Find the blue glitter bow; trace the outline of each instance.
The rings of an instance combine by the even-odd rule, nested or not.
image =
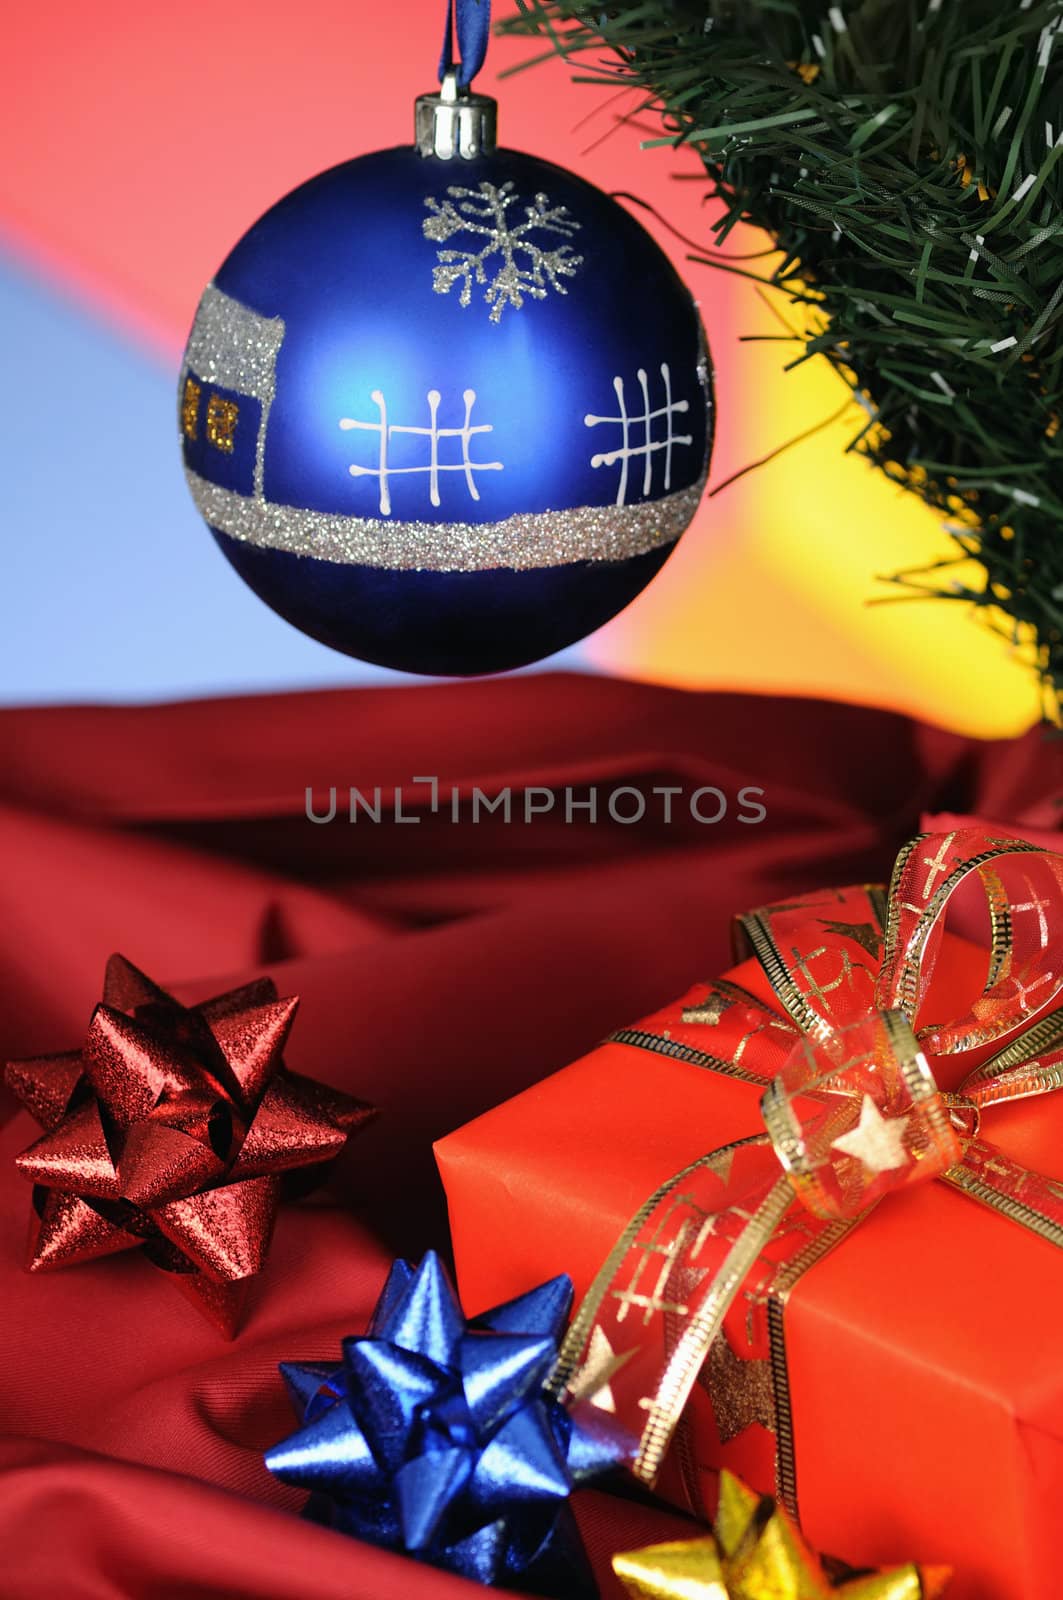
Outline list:
[[[573,1597],[596,1592],[568,1501],[572,1489],[630,1460],[632,1441],[605,1412],[584,1402],[569,1406],[544,1391],[571,1306],[572,1284],[560,1276],[472,1321],[466,1321],[441,1259],[431,1251],[416,1270],[403,1260],[394,1263],[365,1337],[343,1340],[343,1366],[284,1362],[280,1368],[303,1427],[266,1454],[266,1466],[283,1481],[312,1491],[306,1514],[316,1521],[482,1582]]]

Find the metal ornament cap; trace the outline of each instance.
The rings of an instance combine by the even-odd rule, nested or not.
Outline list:
[[[908,1018],[897,1009],[873,1013],[842,1029],[799,1039],[782,1070],[762,1099],[762,1113],[777,1155],[799,1198],[817,1216],[833,1219],[855,1217],[887,1193],[944,1173],[963,1155],[959,1137]]]
[[[415,144],[421,156],[447,160],[470,160],[493,153],[497,145],[497,101],[491,97],[459,89],[455,73],[449,72],[444,76],[439,92],[419,96],[415,102]]]

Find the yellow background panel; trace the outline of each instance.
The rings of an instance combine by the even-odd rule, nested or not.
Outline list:
[[[1027,660],[994,631],[978,608],[960,600],[889,599],[904,592],[879,578],[956,555],[938,515],[884,478],[864,459],[845,450],[866,418],[855,401],[843,417],[737,481],[706,502],[662,573],[639,601],[592,639],[589,652],[602,668],[662,683],[815,695],[890,707],[965,733],[1000,737],[1020,732],[1041,716],[1040,692]],[[786,373],[797,347],[775,339],[781,328],[748,280],[689,263],[686,270],[694,292],[710,299],[717,374],[718,433],[710,486],[837,412],[847,393],[840,377],[819,357]],[[770,341],[740,343],[742,335],[773,335]],[[726,320],[718,314],[721,297],[729,301]],[[780,295],[777,304],[789,320],[791,309]]]

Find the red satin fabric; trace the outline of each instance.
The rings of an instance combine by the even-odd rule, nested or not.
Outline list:
[[[430,1141],[584,1052],[605,1033],[727,965],[731,913],[826,883],[881,878],[925,812],[976,813],[1016,830],[1052,828],[1063,781],[1061,746],[1039,730],[1012,744],[978,744],[880,712],[828,704],[677,692],[607,680],[553,675],[467,684],[218,701],[145,709],[46,709],[0,713],[0,1051],[8,1058],[78,1045],[99,990],[106,957],[117,948],[185,1000],[196,1000],[265,970],[302,1001],[287,1064],[381,1106],[383,1116],[350,1145],[323,1194],[284,1211],[240,1336],[230,1345],[137,1259],[122,1256],[34,1279],[21,1272],[30,1189],[12,1165],[34,1128],[6,1101],[0,1146],[0,1592],[5,1600],[340,1600],[449,1600],[473,1586],[301,1523],[298,1497],[269,1479],[260,1452],[291,1424],[275,1362],[335,1356],[341,1335],[362,1330],[392,1254],[446,1243],[446,1226]],[[307,785],[390,789],[433,774],[444,787],[599,786],[633,784],[764,788],[765,822],[697,825],[684,810],[669,827],[655,809],[633,827],[552,812],[529,823],[424,815],[417,824],[341,820],[317,827],[303,813]],[[675,1516],[590,1494],[579,1512],[601,1571],[611,1549],[676,1535]],[[407,815],[428,791],[406,788]]]

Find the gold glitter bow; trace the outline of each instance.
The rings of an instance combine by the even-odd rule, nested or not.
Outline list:
[[[952,1573],[946,1567],[922,1567],[912,1564],[832,1581],[823,1563],[804,1542],[791,1517],[769,1497],[759,1497],[727,1471],[721,1473],[719,1502],[713,1532],[705,1537],[650,1546],[613,1556],[613,1569],[634,1600],[935,1600],[944,1593]]]

